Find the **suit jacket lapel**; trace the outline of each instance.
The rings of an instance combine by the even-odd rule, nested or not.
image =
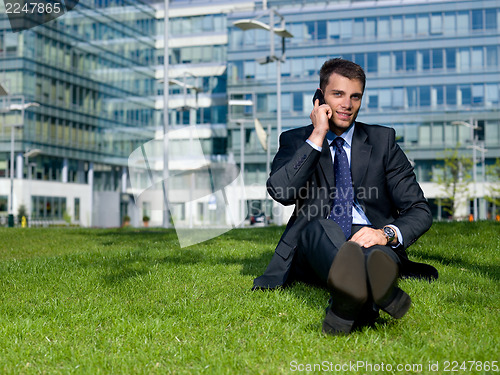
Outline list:
[[[362,186],[363,181],[365,176],[368,169],[372,146],[366,143],[367,135],[360,123],[356,123],[354,131],[352,143],[351,148],[351,170],[354,188],[356,189]]]
[[[322,150],[319,163],[324,175],[324,176],[329,188],[335,185],[334,178],[334,172],[332,158],[330,148],[327,139],[325,138],[323,143]]]

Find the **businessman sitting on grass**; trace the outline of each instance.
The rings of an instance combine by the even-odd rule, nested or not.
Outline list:
[[[375,125],[369,125],[355,121],[360,108],[366,80],[363,69],[355,63],[341,59],[332,59],[324,63],[320,71],[320,91],[310,115],[313,124],[281,133],[279,149],[273,161],[267,187],[272,198],[285,205],[295,205],[295,209],[277,246],[274,254],[264,274],[254,280],[254,289],[270,289],[287,285],[296,280],[328,287],[331,296],[322,331],[329,334],[349,334],[354,327],[372,323],[378,315],[379,308],[397,319],[403,317],[412,304],[409,295],[398,287],[398,277],[438,278],[436,269],[428,265],[410,262],[405,250],[430,228],[432,221],[430,209],[407,158],[395,141],[395,131],[391,128]]]

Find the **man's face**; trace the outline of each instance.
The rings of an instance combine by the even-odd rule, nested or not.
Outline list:
[[[338,136],[348,129],[350,125],[354,122],[360,109],[363,92],[362,82],[356,79],[352,80],[336,73],[332,73],[329,79],[328,85],[324,88],[324,94],[325,102],[331,107],[333,114],[329,121],[330,130]]]

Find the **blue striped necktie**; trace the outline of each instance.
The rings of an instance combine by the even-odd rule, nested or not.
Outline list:
[[[351,235],[353,199],[354,198],[351,173],[348,160],[347,155],[343,147],[344,139],[340,137],[334,139],[331,145],[335,144],[336,149],[335,152],[334,164],[335,184],[336,188],[333,205],[331,212],[330,219],[334,220],[341,228],[345,235],[346,239]]]

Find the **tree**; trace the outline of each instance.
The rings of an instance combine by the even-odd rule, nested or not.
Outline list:
[[[500,208],[500,158],[497,158],[495,164],[491,165],[487,168],[487,178],[490,183],[488,189],[488,195],[484,197],[487,201],[493,204],[498,208]],[[493,216],[497,215],[494,211]]]
[[[471,179],[470,171],[473,165],[473,161],[470,157],[460,154],[459,149],[459,144],[453,149],[445,149],[443,159],[437,159],[443,161],[442,168],[434,171],[434,179],[440,186],[444,196],[441,200],[444,210],[454,219],[456,219],[457,209],[461,201],[466,200],[470,195],[469,187]]]

